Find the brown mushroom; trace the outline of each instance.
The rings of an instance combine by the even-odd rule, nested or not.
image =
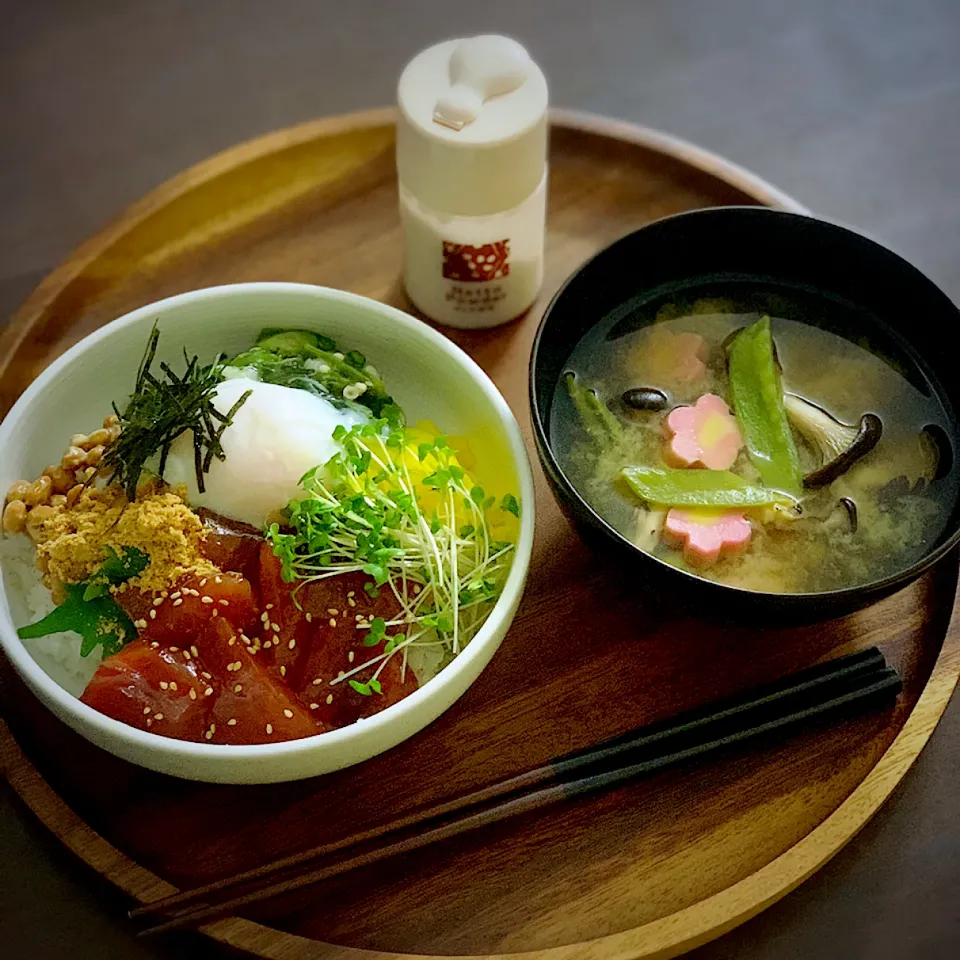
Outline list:
[[[833,481],[876,446],[882,436],[882,423],[879,417],[871,413],[864,414],[856,425],[844,424],[820,407],[794,394],[785,394],[784,404],[789,422],[821,456],[821,466],[805,476],[803,481],[804,487],[811,489],[823,486]]]
[[[623,403],[631,409],[645,411],[661,411],[667,408],[668,398],[664,392],[656,388],[648,387],[636,387],[624,391],[621,398]]]

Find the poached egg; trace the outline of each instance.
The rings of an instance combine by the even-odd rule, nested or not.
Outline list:
[[[247,390],[252,391],[222,435],[221,442],[226,460],[213,459],[209,471],[204,476],[204,493],[198,490],[194,461],[194,435],[190,430],[172,443],[164,470],[164,480],[173,486],[186,485],[191,506],[206,508],[228,517],[262,528],[270,515],[298,496],[300,479],[311,468],[324,464],[343,448],[331,436],[338,424],[348,428],[369,419],[354,411],[338,409],[327,400],[303,390],[266,383],[244,377],[222,381],[216,389],[212,401],[217,411],[226,414]]]

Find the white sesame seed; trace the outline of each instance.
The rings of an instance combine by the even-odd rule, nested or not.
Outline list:
[[[173,606],[176,607],[183,604],[183,598],[178,598],[173,601]]]
[[[318,685],[316,686],[322,685],[323,681],[321,677],[316,677],[312,682],[313,685]]]
[[[205,671],[201,671],[201,676],[205,679],[209,680],[212,678],[210,673]]]
[[[352,598],[355,597],[355,591],[352,590],[348,591],[347,596],[348,598]]]
[[[189,661],[192,659],[190,654],[189,651],[185,650],[183,652],[183,656],[185,661]]]
[[[216,618],[219,614],[218,608],[214,607],[212,611],[212,618]]]
[[[305,618],[308,623],[312,622],[312,614],[308,611],[305,616]]]
[[[160,606],[163,602],[163,597],[156,597],[153,601],[153,606]]]
[[[273,623],[270,625],[273,632],[278,633],[280,632],[280,627],[277,623]]]
[[[175,599],[181,598],[181,591],[178,590],[170,594],[170,599],[177,600]]]
[[[208,730],[207,730],[204,735],[206,740],[211,740],[213,735],[212,731]]]
[[[353,663],[355,658],[355,653],[351,650],[348,654],[348,661],[349,663]]]
[[[161,681],[159,684],[161,690],[167,690],[169,687],[169,683],[165,681]]]
[[[355,608],[356,606],[356,602],[353,598],[348,598],[348,603],[350,607]]]
[[[341,671],[338,672],[338,679],[341,678],[345,675],[345,672],[341,670]]]
[[[151,708],[149,707],[144,707],[143,710],[144,715],[149,715],[151,712]]]
[[[269,623],[269,615],[267,612],[263,612],[265,613],[262,613],[260,618],[262,622],[267,623]]]
[[[216,724],[212,721],[209,728],[211,732],[215,732],[216,728]]]
[[[333,694],[328,694],[328,695],[325,702],[328,705],[332,704],[333,700]]]
[[[328,615],[333,616],[337,616],[339,612],[336,608],[328,608],[327,611]]]
[[[164,715],[162,713],[158,712],[156,713],[155,713],[153,718],[158,721],[162,720],[164,719]]]
[[[227,607],[229,606],[229,601],[225,599],[220,599],[219,601],[218,599],[218,604],[222,606]]]
[[[235,637],[231,637],[228,641],[228,646],[232,646],[236,644],[236,639]]]
[[[205,595],[201,597],[201,602],[205,604],[211,604],[214,602],[212,597],[208,596],[209,595]]]
[[[196,691],[192,686],[189,690],[189,696],[191,700],[196,700],[197,696]]]
[[[153,722],[152,718],[148,717],[146,720],[146,723],[147,727],[151,727]]]
[[[337,621],[335,618],[331,617],[329,621],[329,625],[332,627],[336,627],[337,625]]]
[[[175,693],[178,689],[176,681],[171,681],[169,685],[170,690],[175,691]]]
[[[272,645],[271,641],[269,640],[268,640],[263,643],[263,649],[270,649]]]
[[[242,684],[238,683],[234,686],[234,693],[238,693],[242,691]]]
[[[283,664],[280,667],[280,672],[282,677],[285,677],[286,673],[286,668]]]
[[[155,608],[151,608],[153,609],[150,609],[149,614],[150,619],[156,619],[157,613]]]
[[[214,691],[212,687],[208,686],[205,691],[204,694],[206,696],[211,696],[214,692]]]
[[[288,644],[288,649],[292,650],[295,648],[296,644],[296,640],[293,638],[291,638]]]
[[[180,647],[176,646],[170,646],[169,650],[174,653],[179,652]]]
[[[273,728],[272,724],[268,723],[267,723],[265,727],[266,733],[270,736],[273,732]]]
[[[155,641],[151,642],[150,646],[153,650],[159,647],[159,643]]]
[[[309,704],[311,710],[315,710],[319,708],[319,704],[315,703],[310,703],[310,706]]]
[[[265,606],[265,610],[269,611],[270,610],[274,608],[274,604],[268,602]]]
[[[284,713],[285,718],[292,719],[294,715],[292,710],[288,709],[284,709],[283,713]]]
[[[207,582],[207,578],[204,578],[199,581],[199,586],[201,587],[205,586]]]
[[[191,654],[195,657],[199,657],[199,652],[196,646],[191,644],[190,649]]]
[[[217,584],[221,584],[223,581],[221,577],[219,576],[215,576],[213,581]]]
[[[229,726],[234,726],[237,724],[237,720],[234,718],[230,718],[227,722],[228,727]]]

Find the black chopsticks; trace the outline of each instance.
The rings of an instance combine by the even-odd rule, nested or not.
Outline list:
[[[444,803],[415,810],[396,821],[275,861],[206,886],[167,897],[131,910],[131,917],[147,916],[164,921],[141,932],[146,935],[203,923],[232,914],[245,907],[306,887],[342,873],[565,800],[618,787],[641,777],[747,743],[780,737],[819,723],[834,721],[892,702],[901,689],[901,680],[876,647],[823,663],[763,687],[633,731]]]

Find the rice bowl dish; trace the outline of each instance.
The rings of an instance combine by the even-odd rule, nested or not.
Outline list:
[[[475,451],[469,434],[451,439],[423,415],[416,420],[393,401],[374,361],[346,342],[342,350],[320,327],[263,328],[229,356],[200,356],[173,344],[180,365],[170,363],[163,316],[158,324],[140,324],[147,338],[141,364],[130,371],[127,392],[101,399],[106,416],[87,433],[64,438],[64,456],[38,475],[23,474],[8,490],[0,555],[7,601],[24,650],[61,689],[105,716],[145,734],[246,753],[262,745],[340,737],[413,696],[416,704],[458,659],[475,660],[474,642],[506,628],[484,629],[509,586],[511,608],[519,598],[513,573],[518,547],[527,555],[524,470],[484,469],[489,437],[482,431]],[[188,393],[200,407],[170,404],[171,395]],[[300,292],[296,285],[249,285]],[[485,490],[478,477],[494,477]]]

